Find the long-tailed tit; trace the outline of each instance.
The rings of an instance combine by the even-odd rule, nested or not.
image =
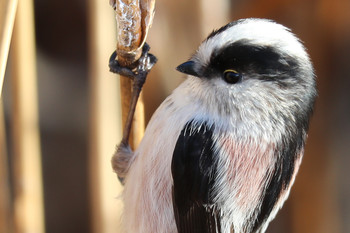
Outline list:
[[[125,186],[123,194],[124,205],[123,224],[125,233],[263,233],[287,198],[303,157],[305,141],[316,95],[316,83],[312,65],[304,47],[288,28],[269,20],[261,19],[243,19],[231,23],[211,33],[201,44],[190,60],[178,66],[177,70],[188,75],[186,80],[163,102],[154,114],[148,125],[143,140],[133,153],[125,143],[120,145],[112,160],[113,168],[124,181]]]

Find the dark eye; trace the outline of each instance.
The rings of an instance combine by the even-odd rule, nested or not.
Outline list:
[[[234,84],[240,81],[241,81],[241,79],[242,75],[235,70],[230,69],[225,71],[224,72],[223,77],[226,82],[230,84]]]

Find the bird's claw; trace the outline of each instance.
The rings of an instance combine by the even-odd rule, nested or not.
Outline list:
[[[153,55],[149,53],[150,47],[146,42],[142,49],[142,53],[140,58],[135,62],[128,67],[124,67],[120,65],[120,64],[117,60],[117,54],[115,51],[111,56],[109,62],[109,67],[111,72],[116,73],[129,78],[133,80],[133,89],[132,96],[130,102],[130,106],[127,118],[125,123],[122,141],[120,145],[119,150],[117,153],[122,154],[120,149],[125,149],[126,147],[130,148],[128,143],[134,114],[135,112],[136,106],[142,87],[146,80],[147,75],[151,69],[157,61],[157,58]],[[128,153],[123,153],[127,156],[124,157],[128,157]],[[119,164],[118,160],[116,164]]]
[[[147,43],[145,43],[142,49],[142,54],[140,58],[134,63],[129,67],[133,67],[135,68],[130,68],[121,66],[117,60],[116,61],[117,55],[116,51],[114,51],[110,57],[109,61],[109,65],[110,71],[132,79],[132,80],[145,79],[145,78],[152,68],[157,61],[157,58],[153,55],[149,53],[150,47]]]

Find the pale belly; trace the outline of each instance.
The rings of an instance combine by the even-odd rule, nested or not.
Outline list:
[[[189,120],[185,117],[175,118],[182,115],[171,114],[169,111],[163,111],[155,115],[149,124],[145,133],[145,136],[136,152],[136,158],[129,170],[126,180],[125,188],[123,193],[124,207],[124,213],[122,219],[125,233],[177,233],[175,220],[173,211],[172,194],[173,181],[171,173],[171,162],[176,140],[182,129],[182,126]]]

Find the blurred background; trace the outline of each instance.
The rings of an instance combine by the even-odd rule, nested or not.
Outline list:
[[[107,0],[92,1],[74,0],[67,1],[51,0],[34,0],[34,12],[36,55],[35,62],[37,82],[35,86],[37,104],[39,132],[38,153],[41,157],[42,171],[39,166],[33,170],[41,170],[43,204],[28,210],[33,215],[42,215],[42,229],[48,233],[91,233],[120,232],[118,227],[121,206],[119,197],[121,189],[117,179],[111,168],[109,161],[115,147],[121,137],[119,91],[118,77],[108,72],[108,59],[115,47],[116,39],[114,13]],[[350,125],[350,0],[219,0],[215,1],[203,0],[156,1],[155,19],[147,40],[151,47],[151,51],[159,60],[149,76],[144,89],[146,123],[156,108],[185,77],[175,71],[175,67],[186,60],[211,31],[233,20],[250,17],[270,18],[292,29],[304,43],[307,48],[315,67],[318,83],[319,95],[309,134],[304,160],[288,201],[268,229],[268,233],[350,233],[350,225]],[[7,192],[7,202],[1,206],[0,220],[3,224],[0,233],[29,232],[12,226],[18,222],[5,213],[15,216],[18,212],[16,199],[18,182],[16,174],[21,169],[15,166],[19,140],[16,136],[16,101],[14,96],[15,88],[16,63],[14,59],[22,54],[11,46],[2,95],[7,150],[1,149],[3,160],[0,170],[9,169],[2,178],[6,181],[0,192]],[[13,44],[16,36],[27,39],[27,34],[18,35],[15,27]],[[28,153],[34,152],[29,149],[23,149]],[[24,106],[32,106],[25,101]]]

